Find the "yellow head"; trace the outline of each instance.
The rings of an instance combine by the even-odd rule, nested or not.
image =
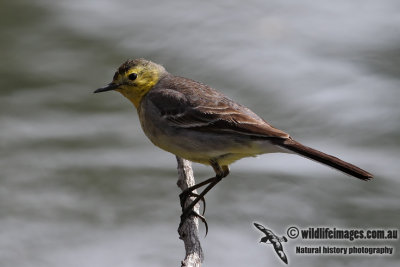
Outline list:
[[[161,78],[167,74],[166,70],[162,66],[150,61],[143,59],[136,59],[134,60],[129,60],[122,64],[115,73],[112,82],[105,87],[97,89],[94,93],[97,93],[107,91],[114,90],[119,92],[127,98],[138,108],[140,103],[142,99],[147,93],[150,90],[156,85]]]

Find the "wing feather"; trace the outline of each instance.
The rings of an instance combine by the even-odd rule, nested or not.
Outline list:
[[[177,127],[199,131],[210,131],[218,133],[235,133],[253,136],[286,138],[290,136],[282,131],[273,127],[254,113],[249,109],[233,101],[211,88],[203,84],[183,78],[178,79],[184,79],[188,82],[176,84],[169,82],[167,88],[160,86],[150,91],[146,96],[158,110],[163,118],[173,127]],[[204,91],[200,94],[196,94],[196,90],[193,90],[193,85],[198,90]]]

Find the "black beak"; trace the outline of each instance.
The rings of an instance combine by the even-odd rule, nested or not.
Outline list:
[[[101,88],[98,88],[98,89],[94,91],[94,93],[98,93],[112,90],[116,89],[120,86],[114,83],[111,83],[106,86]]]

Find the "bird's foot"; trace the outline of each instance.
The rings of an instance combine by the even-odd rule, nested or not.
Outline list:
[[[195,197],[200,199],[203,203],[203,210],[202,215],[206,214],[205,213],[206,207],[206,202],[204,196],[200,196],[199,194],[195,193],[194,192],[187,189],[186,188],[179,196],[180,200],[180,204],[182,208],[182,213],[184,214],[185,209],[185,205],[186,201],[189,197]]]
[[[206,233],[205,236],[207,236],[208,232],[208,224],[204,216],[202,215],[201,215],[192,209],[188,209],[190,210],[185,210],[180,217],[180,222],[178,230],[180,230],[186,220],[187,219],[191,216],[195,216],[199,218],[204,224],[206,229]]]

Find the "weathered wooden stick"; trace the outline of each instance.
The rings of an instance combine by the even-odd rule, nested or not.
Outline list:
[[[198,228],[199,224],[198,218],[195,216],[189,216],[178,231],[181,240],[183,240],[185,248],[185,259],[181,263],[181,267],[200,267],[204,259],[203,253],[199,239],[199,232]],[[194,179],[193,172],[190,161],[183,159],[177,156],[177,163],[178,175],[179,175],[177,184],[181,189],[183,191],[189,187],[190,187],[196,184]],[[190,205],[194,198],[192,196],[186,200],[185,207]],[[196,204],[194,208],[195,212],[199,213],[200,204]]]

